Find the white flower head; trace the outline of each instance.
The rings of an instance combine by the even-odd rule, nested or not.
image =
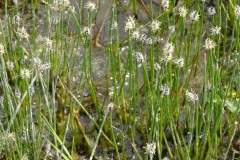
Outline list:
[[[36,66],[39,67],[42,63],[41,59],[38,57],[34,57],[33,60]]]
[[[4,96],[0,96],[0,104],[3,104],[4,102]]]
[[[87,26],[84,27],[82,33],[83,31],[83,35],[87,36],[89,38],[92,36],[91,29],[90,27],[85,27]]]
[[[108,94],[110,99],[112,99],[114,95],[114,87],[110,87],[109,90],[109,94]]]
[[[52,45],[53,43],[51,39],[47,37],[42,37],[40,34],[37,38],[37,41],[35,42],[43,44],[47,49],[52,49]]]
[[[68,0],[55,0],[54,3],[54,5],[52,6],[57,7],[54,9],[58,10],[60,8],[58,7],[62,7],[61,6],[66,8],[70,6],[70,1]]]
[[[60,22],[59,19],[59,15],[55,13],[53,13],[51,17],[51,23],[56,25],[57,24]]]
[[[208,13],[211,17],[212,16],[216,14],[216,9],[212,6],[211,5],[208,9]]]
[[[154,42],[153,41],[150,37],[146,39],[146,44],[150,45]]]
[[[164,56],[162,60],[167,63],[168,61],[169,63],[172,59],[173,58],[172,53],[169,52],[169,53],[164,54]]]
[[[5,49],[3,44],[0,44],[0,55],[3,55],[5,53]]]
[[[15,92],[14,93],[17,98],[20,99],[22,94],[20,90],[19,89],[15,89]]]
[[[13,132],[9,133],[8,132],[6,139],[7,137],[7,141],[8,140],[11,142],[16,142],[16,134]]]
[[[183,6],[179,8],[178,11],[178,12],[180,16],[181,17],[185,18],[187,14],[187,9]]]
[[[29,35],[24,27],[21,27],[21,29],[20,27],[16,33],[22,38],[28,39],[29,37]]]
[[[170,89],[165,83],[163,86],[162,84],[159,88],[160,91],[162,95],[167,96],[170,94]]]
[[[140,63],[145,62],[145,58],[143,54],[140,52],[135,52],[136,59],[138,63]]]
[[[117,29],[118,25],[118,22],[116,21],[114,21],[112,25],[112,29]]]
[[[215,48],[216,44],[214,41],[209,38],[207,38],[205,42],[205,45],[204,46],[206,50],[211,50]]]
[[[191,20],[194,22],[198,21],[200,16],[198,12],[194,10],[194,11],[191,12],[190,15]]]
[[[13,18],[13,24],[15,24],[19,25],[21,21],[20,15],[18,14],[16,14]]]
[[[184,67],[184,63],[185,65],[184,60],[183,58],[179,58],[179,59],[174,60],[175,65],[180,68]]]
[[[221,27],[216,26],[212,28],[211,29],[211,33],[212,35],[216,35],[220,34],[221,28]]]
[[[103,108],[104,115],[108,114],[109,112],[110,111],[114,108],[115,104],[111,102],[112,103],[110,103],[106,106]]]
[[[93,2],[89,1],[85,4],[85,8],[91,11],[97,10],[96,9],[96,4]]]
[[[170,5],[169,0],[162,0],[161,5],[162,6],[164,11],[168,11]]]
[[[144,34],[141,34],[139,39],[142,43],[146,43],[145,42],[147,38],[148,37]]]
[[[137,40],[139,40],[140,36],[140,35],[139,31],[135,30],[134,30],[131,35],[132,39]]]
[[[155,20],[151,23],[150,27],[153,32],[155,32],[160,29],[161,22],[160,22],[156,20]]]
[[[149,144],[148,142],[145,147],[143,147],[145,150],[145,154],[147,154],[151,156],[153,156],[155,154],[156,150],[156,143],[154,142]]]
[[[185,95],[188,100],[193,102],[194,103],[199,100],[198,95],[191,90],[192,91],[188,91],[188,89],[185,94]]]
[[[54,11],[58,11],[59,9],[59,3],[60,5],[59,1],[55,0],[54,0],[52,4],[50,6],[51,10]]]
[[[175,26],[173,25],[168,27],[169,31],[169,34],[173,34],[175,31]]]
[[[131,73],[127,72],[126,77],[126,79],[129,79],[130,78],[130,74]]]
[[[29,159],[26,153],[21,157],[21,160],[29,160]]]
[[[76,13],[75,8],[74,6],[69,6],[68,8],[68,12],[72,13]]]
[[[162,37],[161,39],[158,35],[154,37],[153,38],[152,40],[154,44],[160,43],[162,41]]]
[[[29,88],[29,95],[32,96],[35,94],[35,90],[33,86]]]
[[[51,68],[51,64],[49,63],[43,63],[45,64],[41,64],[38,69],[41,73],[42,73],[47,70]]]
[[[13,2],[12,0],[13,4],[18,5],[18,0],[13,0]]]
[[[159,73],[161,69],[161,67],[158,63],[154,63],[154,70]]]
[[[69,7],[70,5],[70,1],[68,0],[61,0],[62,5],[65,7]]]
[[[125,32],[133,30],[136,26],[135,22],[137,21],[133,18],[135,17],[129,16],[127,19],[125,27],[125,31],[127,31]]]
[[[153,38],[153,42],[156,44],[157,43],[159,43],[164,39],[160,38],[158,35]]]
[[[172,60],[172,55],[174,51],[174,47],[172,43],[167,42],[164,47],[163,50],[164,61],[166,62],[170,62],[168,61]]]
[[[172,53],[173,53],[174,49],[174,47],[172,43],[167,42],[164,47],[163,50],[163,54]]]
[[[28,69],[24,68],[22,69],[21,69],[20,73],[20,77],[23,79],[29,79],[30,77],[30,71]]]
[[[236,18],[239,18],[240,14],[240,6],[238,5],[236,5],[234,9],[235,14]]]
[[[6,64],[7,64],[7,68],[10,70],[13,70],[14,68],[14,63],[11,61],[7,61]]]
[[[43,36],[42,35],[38,35],[38,37],[36,39],[36,43],[42,43],[43,39]]]
[[[47,37],[44,37],[43,40],[44,44],[47,49],[51,49],[52,47],[52,42],[53,44],[52,40]]]

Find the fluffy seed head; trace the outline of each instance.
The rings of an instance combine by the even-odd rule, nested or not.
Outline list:
[[[235,14],[236,18],[239,18],[240,14],[240,6],[238,5],[236,5],[234,9]]]
[[[28,69],[24,68],[20,71],[20,75],[22,79],[29,79],[30,77],[30,71]]]
[[[169,31],[169,34],[173,34],[175,31],[175,26],[173,25],[168,27]]]
[[[161,22],[160,22],[156,20],[155,20],[151,23],[150,27],[153,32],[155,32],[160,29]]]
[[[2,44],[0,44],[0,55],[3,55],[5,52],[4,45]]]
[[[193,11],[190,13],[190,17],[193,22],[194,22],[198,21],[200,16],[198,12],[197,11]]]
[[[14,93],[17,98],[20,99],[22,94],[20,90],[19,89],[15,89],[15,92]]]
[[[158,36],[155,36],[153,40],[154,43],[157,44],[155,43],[160,43],[162,40],[163,39]]]
[[[44,44],[47,49],[51,49],[52,47],[52,40],[47,37],[44,37],[43,40],[44,40]]]
[[[69,6],[68,8],[68,12],[72,13],[76,13],[75,8],[74,6]]]
[[[29,159],[26,153],[21,157],[21,160],[29,160]]]
[[[132,39],[137,40],[139,40],[140,36],[140,35],[139,31],[135,30],[132,32],[132,37],[131,35]]]
[[[17,34],[22,38],[28,39],[29,37],[29,35],[24,27],[22,27],[18,29]]]
[[[138,63],[140,63],[145,62],[145,58],[143,54],[140,52],[135,52],[136,59]]]
[[[153,42],[154,41],[150,38],[147,38],[146,40],[146,44],[151,45]]]
[[[204,46],[206,50],[211,50],[215,48],[216,44],[214,41],[209,38],[207,38],[205,42],[205,45]]]
[[[10,70],[13,70],[14,68],[14,63],[11,61],[7,61],[6,64],[7,64],[7,68]]]
[[[179,58],[179,59],[174,60],[174,62],[176,66],[181,68],[184,67],[184,63],[185,65],[184,60],[183,58]]]
[[[110,103],[106,106],[105,106],[103,110],[104,114],[105,115],[109,113],[109,111],[110,111],[114,108],[115,104],[114,103]]]
[[[33,60],[36,66],[39,67],[42,63],[41,59],[39,57],[35,57],[34,59],[33,57]]]
[[[180,7],[178,11],[180,17],[181,17],[185,18],[187,14],[187,9],[184,7]]]
[[[185,95],[188,100],[193,102],[194,103],[199,100],[198,95],[192,91],[188,91],[188,89],[185,94]]]
[[[12,1],[14,5],[18,5],[18,0],[14,0]]]
[[[129,16],[127,19],[125,27],[125,31],[127,32],[128,31],[132,31],[136,26],[135,22],[137,21],[133,18],[135,17]]]
[[[214,7],[210,6],[208,9],[208,13],[211,17],[212,16],[216,14],[216,9]]]
[[[3,104],[4,102],[4,96],[0,96],[0,104]]]
[[[68,0],[61,0],[58,2],[60,6],[61,5],[64,7],[69,7],[70,5],[70,1]]]
[[[16,14],[13,18],[13,24],[15,24],[19,25],[21,21],[20,15],[18,14]]]
[[[168,61],[172,60],[172,56],[174,49],[174,47],[172,43],[167,42],[164,47],[163,50],[164,61],[166,62],[170,62]]]
[[[162,0],[161,5],[162,6],[164,11],[168,11],[170,3],[169,4],[169,0]]]
[[[42,73],[51,68],[51,64],[49,63],[43,63],[45,64],[41,64],[38,69],[41,73]]]
[[[212,28],[211,29],[211,33],[212,35],[216,35],[220,34],[221,28],[221,27],[216,26]]]
[[[154,69],[156,72],[160,72],[161,68],[161,66],[157,63],[154,64]]]
[[[92,36],[91,29],[91,28],[84,26],[86,27],[84,27],[82,32],[84,33],[82,34],[89,38]]]
[[[163,86],[162,84],[159,88],[160,91],[162,95],[167,96],[170,94],[170,89],[165,83]]]
[[[117,29],[118,25],[117,21],[114,21],[112,25],[112,29]]]
[[[144,34],[141,34],[139,39],[142,43],[146,43],[145,42],[147,38],[148,37]]]
[[[147,143],[145,147],[143,147],[145,150],[145,154],[147,154],[151,156],[153,156],[155,154],[156,150],[156,143],[152,142],[154,143]]]
[[[96,4],[90,1],[88,1],[85,6],[85,8],[91,11],[97,10],[96,9]]]

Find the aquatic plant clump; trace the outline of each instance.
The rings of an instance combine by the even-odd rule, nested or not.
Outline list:
[[[79,159],[112,159],[116,160],[137,159],[141,160],[172,159],[238,159],[240,151],[239,125],[240,75],[240,30],[239,20],[240,12],[239,1],[230,0],[214,1],[178,0],[174,1],[162,0],[87,0],[20,1],[14,0],[0,3],[1,18],[0,23],[0,159],[62,159],[66,160]]]

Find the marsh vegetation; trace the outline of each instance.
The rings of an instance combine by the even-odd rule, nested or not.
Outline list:
[[[239,119],[240,77],[240,2],[236,0],[172,0],[48,0],[14,1],[0,0],[0,7],[1,18],[0,27],[0,159],[26,160],[49,159],[119,159],[148,159],[152,160],[163,159],[238,159],[240,152],[240,123]]]

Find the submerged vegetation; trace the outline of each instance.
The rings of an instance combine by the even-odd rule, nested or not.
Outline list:
[[[27,1],[15,0],[11,1],[5,0],[0,3],[1,12],[0,32],[0,159],[117,159],[237,159],[240,154],[240,123],[239,119],[240,77],[240,2],[236,0],[184,0],[79,0]]]

